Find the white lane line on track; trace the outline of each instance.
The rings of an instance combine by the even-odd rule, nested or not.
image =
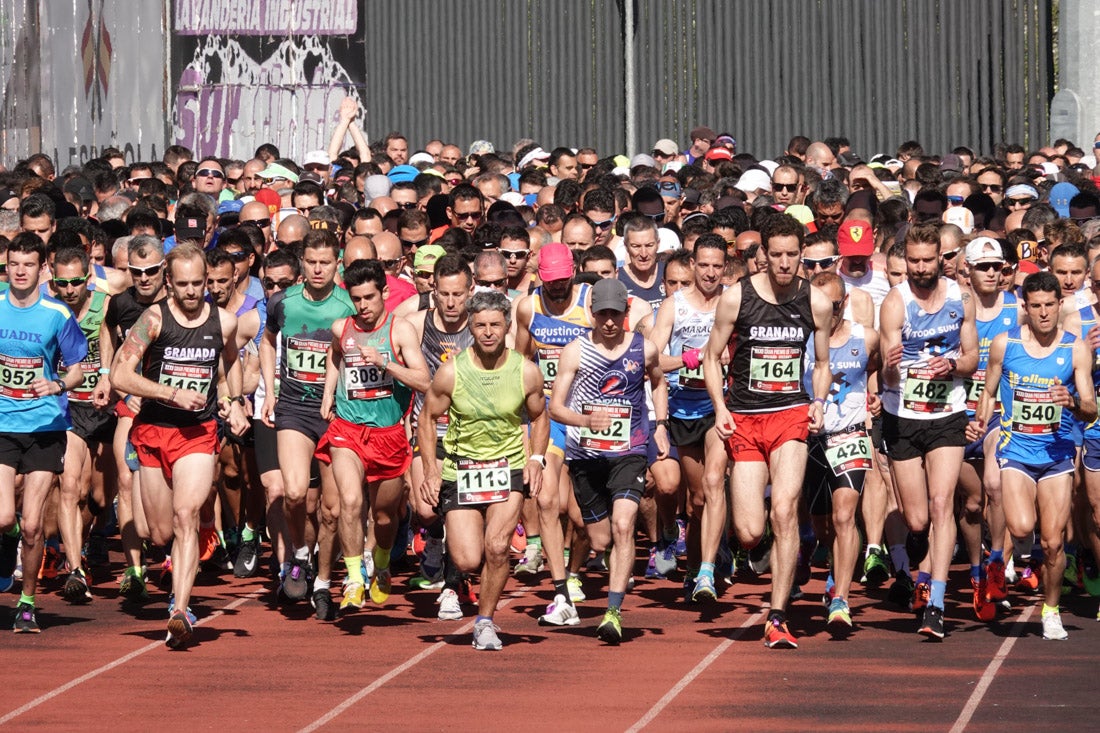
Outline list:
[[[628,733],[635,733],[641,730],[654,720],[686,687],[715,661],[734,643],[738,640],[745,630],[756,624],[764,617],[766,610],[762,610],[744,621],[741,625],[734,630],[731,636],[724,640],[683,677],[632,726],[628,729]]]
[[[1009,654],[1022,632],[1023,628],[1035,611],[1037,605],[1032,605],[1024,611],[1014,624],[1007,637],[1003,642],[995,655],[988,665],[967,702],[963,708],[949,733],[962,733],[969,723],[1002,664]]]
[[[330,722],[361,700],[404,672],[410,669],[429,657],[440,649],[448,645],[446,641],[438,641],[391,670],[332,708],[329,712],[299,730],[299,733],[308,733],[317,730]],[[445,635],[449,637],[467,633],[473,629],[474,619],[452,632]],[[497,610],[504,608],[512,600],[520,595],[520,591],[511,591],[504,600],[498,602]]]
[[[19,716],[81,684],[112,670],[151,650],[164,647],[164,641],[152,642],[60,686],[38,697],[18,708],[0,717],[0,726],[4,725]],[[213,612],[208,616],[198,620],[194,626],[199,626],[215,619],[253,599],[257,598],[267,591],[259,590],[242,597]]]

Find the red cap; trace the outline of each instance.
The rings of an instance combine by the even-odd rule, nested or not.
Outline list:
[[[874,235],[870,223],[862,220],[847,220],[841,224],[837,236],[839,252],[841,257],[852,256],[870,256],[874,250]]]
[[[264,203],[269,208],[269,214],[273,215],[278,211],[282,204],[280,195],[272,189],[264,188],[260,188],[254,195],[255,200]]]
[[[711,147],[705,155],[705,159],[709,161],[728,160],[732,160],[732,153],[728,148],[722,147]]]

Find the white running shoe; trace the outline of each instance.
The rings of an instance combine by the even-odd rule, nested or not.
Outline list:
[[[547,608],[546,612],[539,620],[540,625],[567,626],[574,626],[580,623],[579,616],[574,606],[562,595],[558,594]]]
[[[1054,611],[1042,615],[1043,638],[1047,640],[1066,640],[1068,635],[1063,626],[1059,612]]]
[[[440,620],[458,620],[464,617],[457,592],[449,588],[445,588],[439,596],[439,608],[437,616]]]

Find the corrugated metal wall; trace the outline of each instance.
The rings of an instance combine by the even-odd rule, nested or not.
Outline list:
[[[1052,84],[1050,0],[636,0],[638,146],[645,150],[660,136],[687,143],[687,132],[698,123],[733,133],[742,149],[769,156],[780,153],[792,135],[846,135],[862,155],[893,151],[899,142],[916,137],[930,150],[944,150],[963,143],[985,152],[1000,141],[1018,141],[1034,147],[1044,143]],[[482,137],[504,147],[527,135],[546,145],[593,145],[602,151],[621,150],[625,143],[622,0],[465,0],[461,2],[406,1],[366,3],[367,127],[372,138],[398,128],[417,146],[436,136],[463,146]]]

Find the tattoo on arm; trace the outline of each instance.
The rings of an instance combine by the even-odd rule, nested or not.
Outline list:
[[[119,351],[119,357],[126,359],[132,359],[139,363],[146,350],[159,333],[159,315],[154,315],[152,309],[144,312],[130,330]]]

